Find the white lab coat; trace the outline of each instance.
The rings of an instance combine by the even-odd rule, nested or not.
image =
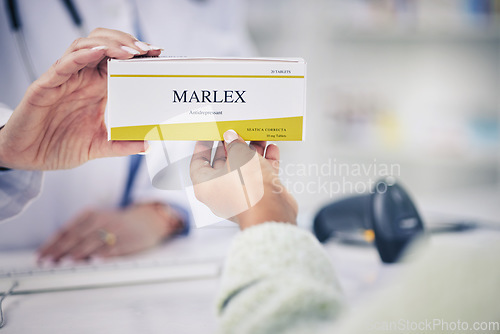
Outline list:
[[[254,50],[245,29],[242,0],[142,0],[137,2],[129,0],[75,0],[75,4],[84,20],[86,29],[90,31],[98,26],[121,30],[136,35],[138,21],[143,40],[164,48],[166,55],[212,56],[253,56]],[[0,250],[22,248],[36,248],[65,223],[87,208],[112,208],[118,205],[122,197],[128,173],[129,159],[125,157],[103,159],[89,162],[72,170],[46,172],[39,197],[19,215],[0,225]],[[80,37],[80,32],[71,20],[67,11],[60,0],[17,0],[22,28],[37,77],[46,71],[64,52],[74,39]],[[0,7],[0,101],[13,109],[20,101],[30,81],[10,27],[5,5]],[[143,160],[131,195],[135,202],[159,200],[186,206],[187,202],[182,194],[153,188]]]

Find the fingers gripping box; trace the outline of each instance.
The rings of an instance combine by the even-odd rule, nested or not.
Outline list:
[[[108,64],[108,102],[107,127],[110,140],[222,140],[222,134],[229,129],[235,130],[246,140],[301,141],[305,138],[305,115],[306,65],[302,58],[282,58],[278,59],[258,58],[139,58],[127,60],[110,60]]]

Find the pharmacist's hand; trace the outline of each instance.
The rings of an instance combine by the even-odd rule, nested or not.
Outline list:
[[[145,150],[145,142],[108,141],[104,118],[104,114],[107,96],[107,58],[127,59],[139,55],[157,56],[161,53],[160,49],[138,41],[131,35],[118,31],[99,28],[93,31],[88,37],[76,40],[59,60],[44,74],[30,85],[23,98],[4,128],[0,130],[0,166],[18,169],[47,170],[72,168],[96,158],[111,156],[121,156],[139,153]]]
[[[39,262],[57,263],[62,259],[77,261],[84,260],[95,257],[106,257],[124,255],[141,251],[155,246],[167,237],[179,232],[182,227],[182,222],[179,215],[170,207],[159,203],[149,203],[147,204],[133,205],[123,210],[107,211],[88,211],[78,216],[59,231],[39,249]]]
[[[279,161],[279,148],[275,145],[266,146],[266,142],[251,142],[249,147],[234,131],[230,130],[224,134],[225,143],[219,143],[212,162],[211,153],[213,142],[197,142],[190,166],[190,173],[197,199],[207,205],[217,216],[235,221],[239,224],[241,229],[269,221],[283,222],[295,224],[298,208],[295,200],[282,185],[278,177]]]

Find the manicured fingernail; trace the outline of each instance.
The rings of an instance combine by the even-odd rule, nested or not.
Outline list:
[[[106,46],[97,46],[95,47],[94,47],[90,50],[106,50],[109,48]]]
[[[224,140],[227,143],[225,144],[229,144],[235,140],[238,139],[238,135],[233,129],[227,131],[223,134]]]
[[[159,50],[165,50],[161,47],[160,47],[153,45],[150,44],[149,46],[151,49],[152,50],[158,51]]]
[[[149,51],[153,49],[148,45],[140,41],[136,41],[134,44],[139,48],[144,51]]]
[[[76,263],[75,259],[71,256],[68,255],[63,257],[59,260],[60,265],[64,265],[71,266],[75,264]]]
[[[141,155],[145,155],[147,154],[151,151],[151,147],[146,141],[145,145],[145,149],[137,154]]]
[[[121,49],[129,53],[129,54],[136,55],[140,54],[140,52],[130,47],[126,46],[121,46]]]
[[[54,262],[53,258],[49,256],[49,257],[40,258],[40,260],[38,262],[40,267],[45,268],[49,267],[53,267],[55,262]]]
[[[89,259],[89,262],[93,264],[100,264],[104,263],[104,259],[101,256],[97,255],[91,255]]]

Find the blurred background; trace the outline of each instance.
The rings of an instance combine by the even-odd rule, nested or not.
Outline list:
[[[500,224],[500,0],[246,0],[248,22],[233,11],[240,2],[224,0],[144,1],[146,22],[160,22],[163,30],[152,24],[148,38],[174,54],[191,46],[195,53],[212,53],[223,45],[229,50],[240,37],[238,29],[248,24],[250,35],[261,57],[302,57],[308,62],[306,140],[302,142],[281,142],[281,180],[299,202],[299,224],[308,228],[319,208],[340,198],[369,191],[377,180],[386,176],[395,176],[413,197],[427,226],[433,221],[445,220]],[[83,332],[136,332],[168,330],[175,333],[213,332],[217,326],[213,313],[214,296],[228,249],[237,228],[233,224],[191,229],[188,236],[169,239],[156,249],[128,257],[106,261],[99,257],[87,264],[75,265],[70,257],[57,271],[51,265],[36,267],[34,251],[0,253],[0,294],[20,280],[22,289],[32,292],[8,297],[4,305],[8,319],[5,333],[35,332],[43,328],[52,333]],[[59,213],[83,205],[104,205],[102,198],[114,198],[102,190],[103,184],[114,190],[109,180],[120,179],[120,174],[101,174],[105,183],[89,183],[87,175],[105,171],[100,165],[88,164],[87,174],[66,174],[53,184],[55,194],[46,196],[48,206],[38,199],[39,212],[33,212],[37,225],[25,218],[18,235],[40,236],[38,227],[49,230],[66,219]],[[355,307],[381,283],[390,282],[405,266],[382,266],[376,249],[329,241],[325,248],[333,263],[347,301]],[[117,27],[127,26],[134,11],[124,0],[82,0],[77,3],[95,15],[95,22],[115,17]],[[50,61],[48,45],[55,56],[57,47],[65,48],[67,42],[59,35],[44,44],[44,39],[52,36],[34,29],[32,50],[43,55],[34,59]],[[491,230],[480,230],[477,235],[452,233],[432,236],[432,243],[450,240],[483,244],[482,233],[498,238]],[[218,37],[198,27],[213,26],[237,29],[236,39],[214,44]],[[37,11],[32,5],[43,3],[30,0],[30,6],[33,23],[57,25],[62,15],[47,20],[49,10]],[[171,15],[172,20],[167,22],[161,9],[171,2],[174,14],[196,10],[188,21],[181,15]],[[90,202],[78,199],[87,183],[100,197],[88,196]],[[203,5],[214,4],[215,11],[203,12]],[[184,29],[190,43],[185,43],[180,32]],[[95,12],[103,6],[101,19]],[[221,19],[230,13],[231,22]],[[4,240],[16,240],[10,233]],[[13,51],[8,48],[0,48],[0,52]],[[246,48],[242,55],[252,55]],[[144,173],[146,186],[150,179]],[[67,30],[68,36],[78,33]],[[61,320],[62,313],[70,317]]]
[[[281,172],[285,185],[299,200],[302,210],[311,213],[324,204],[347,194],[363,192],[378,178],[393,173],[419,201],[431,210],[436,198],[442,198],[442,194],[466,194],[484,205],[476,211],[497,210],[500,191],[500,0],[253,0],[248,2],[250,32],[261,56],[301,56],[308,62],[306,141],[301,143],[281,143],[283,164]]]

